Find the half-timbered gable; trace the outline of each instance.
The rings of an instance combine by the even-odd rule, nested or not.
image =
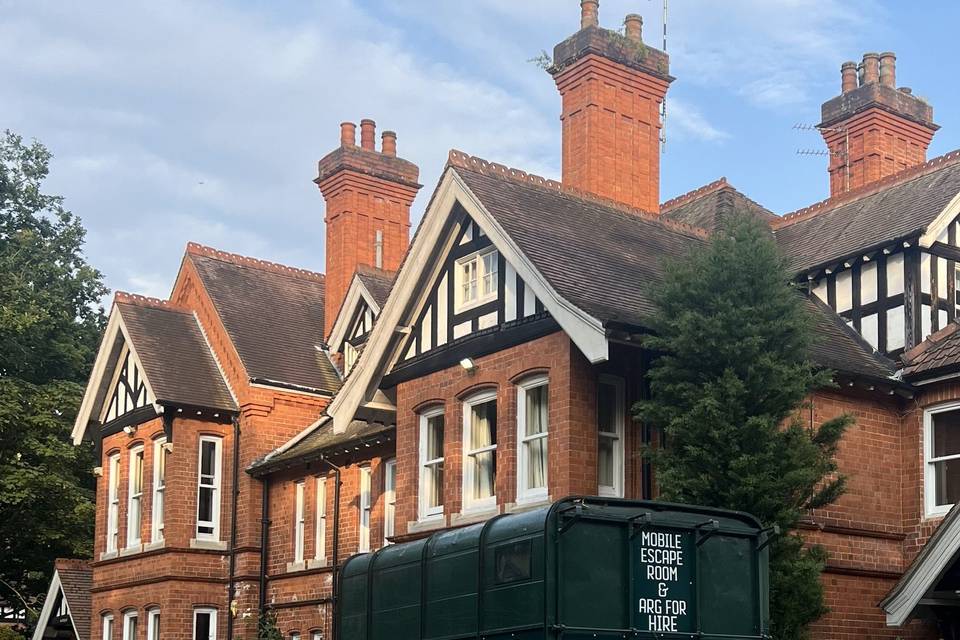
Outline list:
[[[104,436],[120,431],[127,426],[141,424],[164,413],[166,407],[177,410],[191,409],[194,415],[206,412],[213,416],[237,411],[237,405],[193,314],[161,301],[118,292],[98,355],[73,431],[75,443],[86,436],[97,442]]]
[[[772,224],[778,241],[796,272],[806,279],[813,294],[828,305],[876,349],[893,357],[916,345],[957,317],[957,267],[960,257],[958,246],[958,216],[960,212],[960,154],[953,153],[860,189],[789,215]]]
[[[363,265],[359,265],[348,290],[331,331],[328,344],[331,353],[338,354],[344,374],[348,374],[357,359],[389,294],[396,273]]]
[[[59,558],[55,561],[54,574],[50,585],[32,637],[33,640],[55,639],[74,640],[88,640],[91,636],[91,601],[92,573],[89,561]]]
[[[401,365],[413,361],[439,349],[482,334],[489,335],[504,331],[508,332],[526,322],[549,319],[549,314],[530,287],[526,286],[522,278],[479,226],[462,208],[458,207],[455,242],[447,255],[443,258],[440,270],[429,287],[429,293],[411,328],[407,342],[402,349]]]

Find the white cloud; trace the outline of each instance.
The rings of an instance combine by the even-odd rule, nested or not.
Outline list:
[[[719,142],[730,138],[730,134],[712,125],[697,108],[680,99],[673,98],[667,101],[667,117],[668,135],[676,134],[679,139],[694,139],[709,142]]]

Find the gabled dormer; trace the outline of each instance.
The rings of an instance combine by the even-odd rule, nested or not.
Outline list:
[[[335,354],[344,375],[349,373],[357,359],[390,292],[396,273],[360,264],[355,273],[331,331],[328,347],[331,353]]]

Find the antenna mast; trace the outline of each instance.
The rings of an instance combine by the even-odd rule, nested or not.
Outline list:
[[[794,130],[839,133],[844,134],[844,140],[842,150],[837,151],[823,150],[799,149],[796,151],[797,155],[814,156],[841,157],[843,162],[844,176],[844,191],[849,191],[851,178],[851,168],[849,158],[849,130],[845,127],[826,127],[822,126],[798,123],[793,126]]]
[[[666,127],[667,115],[666,96],[664,96],[661,105],[661,152],[666,154]],[[662,48],[663,52],[667,53],[667,29],[668,7],[668,0],[663,0],[662,9],[662,36],[663,34]]]

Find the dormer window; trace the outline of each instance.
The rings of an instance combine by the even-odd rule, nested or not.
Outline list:
[[[472,254],[458,260],[456,264],[456,290],[457,312],[462,311],[482,304],[496,298],[498,289],[498,253],[496,249],[491,248]]]
[[[348,342],[344,342],[344,374],[349,373],[353,367],[358,357],[358,349]]]

